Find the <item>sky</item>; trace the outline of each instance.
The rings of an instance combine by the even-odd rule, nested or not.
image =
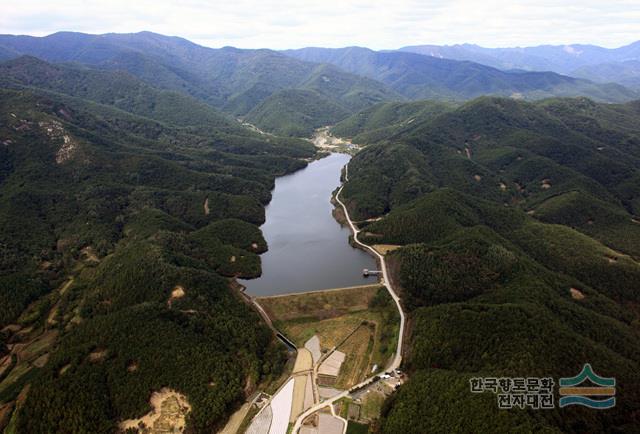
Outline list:
[[[640,40],[640,0],[375,0],[326,0],[320,1],[298,0],[187,0],[179,1],[153,0],[0,0],[0,33],[42,36],[62,30],[94,33],[151,31],[168,35],[180,36],[206,46],[214,47],[265,48],[280,49],[310,46],[339,47],[356,45],[379,49],[393,49],[408,45],[472,43],[490,47],[525,46],[548,44],[588,43],[612,48]]]

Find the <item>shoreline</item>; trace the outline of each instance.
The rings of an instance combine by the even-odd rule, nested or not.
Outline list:
[[[388,373],[392,372],[400,367],[402,360],[402,352],[404,345],[404,337],[406,321],[405,315],[400,302],[400,298],[394,290],[391,285],[384,257],[374,249],[358,240],[358,235],[360,231],[355,225],[350,217],[346,206],[339,197],[348,179],[348,162],[345,166],[345,173],[344,180],[335,195],[335,200],[342,207],[344,214],[353,234],[353,241],[371,254],[379,260],[382,273],[382,283],[385,287],[396,304],[400,317],[400,324],[397,345],[395,355],[383,373]],[[373,383],[379,378],[381,374],[377,374],[369,377],[360,383],[345,391],[308,409],[297,418],[291,432],[293,434],[297,434],[301,428],[304,420],[313,414],[328,406],[332,409],[335,402],[350,395],[352,391],[363,389]]]
[[[265,208],[265,219],[259,227],[264,238],[275,245],[267,245],[267,249],[259,254],[261,274],[248,277],[236,276],[235,279],[241,292],[255,298],[374,284],[378,280],[363,278],[362,269],[377,269],[380,265],[370,254],[362,255],[363,249],[352,241],[349,231],[345,230],[346,222],[335,215],[335,211],[340,209],[335,201],[335,193],[341,184],[343,167],[353,157],[343,152],[324,153],[320,148],[318,154],[319,159],[298,170],[276,178],[276,182],[270,192],[271,197]],[[313,213],[309,215],[309,220],[301,219],[298,214],[293,212],[294,207],[283,203],[283,194],[285,199],[290,195],[296,200],[306,200]],[[290,186],[295,185],[298,180],[307,183],[309,179],[322,187],[310,187],[315,195],[302,195]],[[307,243],[315,241],[318,236],[320,241],[329,240],[317,250],[310,250],[312,257],[298,260],[298,250],[304,254]],[[306,228],[302,236],[290,233],[287,222],[293,222]],[[290,243],[284,249],[273,241],[273,233]],[[328,162],[314,169],[313,164],[328,158]],[[290,263],[300,264],[300,270],[291,269]],[[278,190],[278,182],[283,182],[282,190]],[[287,180],[295,174],[302,177]],[[320,271],[323,266],[327,274]],[[331,259],[336,256],[342,260]],[[308,171],[301,175],[303,169]],[[276,195],[276,202],[272,201]],[[281,277],[280,270],[284,273]],[[344,245],[345,239],[348,245]]]
[[[285,336],[273,326],[272,319],[258,301],[277,298],[303,296],[307,294],[316,294],[329,293],[361,288],[369,288],[377,286],[384,286],[396,305],[400,316],[400,320],[396,350],[394,355],[389,359],[388,364],[383,373],[389,373],[399,368],[402,361],[402,354],[404,346],[404,339],[406,319],[399,297],[392,287],[388,276],[387,265],[383,256],[372,247],[358,241],[358,235],[360,231],[350,217],[346,206],[339,197],[348,179],[348,169],[349,161],[344,167],[344,175],[341,179],[340,185],[333,193],[330,201],[334,207],[331,215],[340,226],[348,225],[351,232],[349,243],[352,248],[364,251],[374,258],[377,267],[381,272],[375,283],[345,287],[293,292],[291,293],[260,296],[253,296],[246,293],[246,287],[236,280],[243,298],[248,301],[265,321],[279,339],[279,334]],[[298,433],[303,421],[309,416],[328,406],[333,410],[333,404],[340,399],[350,395],[353,391],[363,389],[376,381],[382,373],[368,377],[358,384],[340,393],[332,398],[317,403],[302,413],[298,415],[290,433]],[[344,221],[335,214],[340,210]],[[290,375],[284,384],[291,380],[294,376]],[[314,388],[317,387],[314,380]]]

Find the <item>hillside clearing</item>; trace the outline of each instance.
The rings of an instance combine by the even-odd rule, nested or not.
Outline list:
[[[185,396],[171,389],[164,388],[159,391],[153,392],[150,399],[151,411],[145,415],[139,418],[122,421],[119,425],[120,429],[124,431],[130,428],[146,427],[150,429],[150,434],[156,434],[168,432],[183,432],[185,427],[186,415],[190,412],[191,408]]]

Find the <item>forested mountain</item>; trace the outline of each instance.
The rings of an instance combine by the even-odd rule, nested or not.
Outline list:
[[[181,38],[164,36],[152,33],[91,35],[79,33],[61,32],[46,37],[14,36],[8,35],[0,36],[0,58],[13,58],[25,54],[53,63],[74,63],[74,67],[55,65],[68,71],[90,67],[93,71],[92,81],[99,77],[98,70],[129,73],[129,77],[110,77],[130,81],[134,77],[152,87],[186,94],[234,116],[249,116],[251,122],[268,131],[290,134],[305,134],[324,123],[335,123],[349,114],[381,102],[407,99],[430,99],[462,100],[488,94],[536,99],[552,96],[586,96],[606,102],[626,101],[638,95],[620,85],[608,84],[594,75],[597,83],[547,72],[504,71],[477,63],[443,59],[406,52],[377,52],[363,48],[290,50],[283,53],[267,50],[243,50],[230,47],[215,49],[200,46]],[[299,128],[291,128],[291,114],[265,117],[256,114],[279,107],[301,112]],[[309,107],[327,106],[329,115],[316,116],[319,112]],[[284,96],[293,106],[278,105]],[[74,83],[75,78],[72,73],[67,83]],[[309,91],[321,95],[317,99]]]
[[[530,47],[496,48],[487,48],[472,44],[461,44],[448,46],[428,45],[419,45],[403,47],[399,51],[416,53],[441,58],[472,61],[502,69],[519,69],[535,71],[553,71],[569,75],[573,71],[583,66],[640,59],[640,41],[628,45],[612,49],[591,45],[578,44],[564,45],[545,45]]]
[[[212,131],[224,131],[245,134],[249,133],[240,123],[203,102],[179,92],[162,90],[149,85],[127,72],[98,70],[76,65],[51,64],[31,56],[23,56],[0,64],[0,86],[7,88],[39,88],[96,102],[102,104],[111,105],[127,112],[160,121],[202,129],[208,128]]]
[[[354,157],[349,166],[349,180],[343,192],[356,219],[383,217],[364,225],[365,240],[372,244],[395,244],[404,246],[389,255],[395,281],[400,284],[411,331],[404,361],[410,373],[410,380],[387,404],[380,431],[388,433],[461,432],[632,432],[640,423],[640,258],[640,104],[604,105],[585,99],[554,99],[533,103],[485,97],[408,124],[391,115],[392,126],[385,131],[378,124],[358,126],[360,134],[378,130],[376,141]],[[570,408],[547,411],[498,411],[495,394],[470,394],[469,377],[535,376],[570,377],[578,373],[587,361],[603,376],[617,378],[617,407],[607,411]]]
[[[571,72],[570,75],[587,79],[597,82],[614,82],[619,83],[632,89],[640,89],[640,54],[637,59],[617,62],[602,63],[583,66]]]
[[[331,129],[332,133],[341,137],[347,137],[354,142],[363,145],[376,142],[396,134],[400,131],[413,129],[414,124],[420,124],[432,118],[456,107],[456,104],[436,101],[423,100],[407,103],[398,102],[380,103],[353,115],[341,121]]]
[[[314,91],[308,90],[288,89],[274,93],[249,112],[246,117],[247,121],[259,126],[266,131],[283,135],[301,137],[310,136],[316,128],[332,124],[350,115],[349,110]]]
[[[186,93],[192,96],[234,115],[242,116],[277,91],[291,88],[315,91],[334,103],[352,110],[359,110],[377,102],[403,98],[379,82],[344,72],[333,66],[300,61],[271,50],[243,50],[230,47],[215,49],[200,46],[181,38],[164,36],[152,33],[90,35],[79,33],[61,32],[42,38],[26,36],[0,36],[0,48],[10,53],[31,55],[50,62],[71,62],[90,66],[97,69],[125,71],[154,87]]]
[[[119,421],[149,412],[149,392],[168,387],[186,394],[192,408],[188,420],[189,429],[200,433],[215,430],[256,385],[281,373],[284,349],[275,342],[271,331],[230,287],[229,277],[260,275],[259,253],[267,247],[257,226],[264,221],[264,206],[269,200],[275,177],[299,169],[316,152],[307,141],[257,134],[189,96],[152,88],[126,73],[53,65],[27,57],[1,64],[0,115],[0,353],[0,398],[3,426],[11,416],[10,425],[15,432],[114,432]]]
[[[331,63],[346,71],[371,78],[384,83],[410,99],[441,99],[462,100],[488,94],[523,97],[530,99],[537,99],[553,96],[587,96],[597,100],[609,102],[626,101],[639,96],[635,92],[615,84],[596,84],[585,80],[561,75],[551,72],[505,71],[474,62],[445,59],[406,52],[378,52],[358,47],[340,48],[342,49],[310,48],[283,51],[288,55],[306,61]]]
[[[19,56],[19,55],[11,50],[7,49],[3,47],[0,47],[0,61],[6,60]]]

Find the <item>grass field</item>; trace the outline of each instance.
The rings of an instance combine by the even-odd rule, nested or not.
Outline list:
[[[275,326],[299,347],[314,335],[318,336],[322,353],[335,348],[345,353],[346,357],[336,381],[335,386],[342,389],[352,386],[370,375],[374,364],[382,369],[390,355],[388,348],[394,348],[397,334],[398,320],[393,315],[392,301],[384,288],[379,285],[367,286],[273,297],[260,298],[258,301],[269,315]],[[381,298],[383,303],[378,303]]]
[[[363,315],[356,313],[351,314],[345,314],[337,317],[320,320],[309,318],[294,319],[286,321],[280,321],[276,322],[276,326],[284,332],[298,347],[303,346],[306,341],[314,335],[319,335],[321,351],[324,352],[335,347],[340,343],[362,323]]]
[[[385,396],[384,393],[373,390],[371,392],[366,394],[362,399],[362,404],[361,409],[360,418],[366,420],[374,420],[379,418],[383,404],[385,400]]]
[[[369,431],[369,426],[365,424],[358,423],[353,421],[349,421],[348,424],[346,433],[349,434],[367,434]]]
[[[359,311],[367,308],[380,286],[376,284],[342,289],[337,289],[258,298],[256,299],[274,321],[285,321],[293,319],[308,318],[322,319],[335,317],[346,313]]]

